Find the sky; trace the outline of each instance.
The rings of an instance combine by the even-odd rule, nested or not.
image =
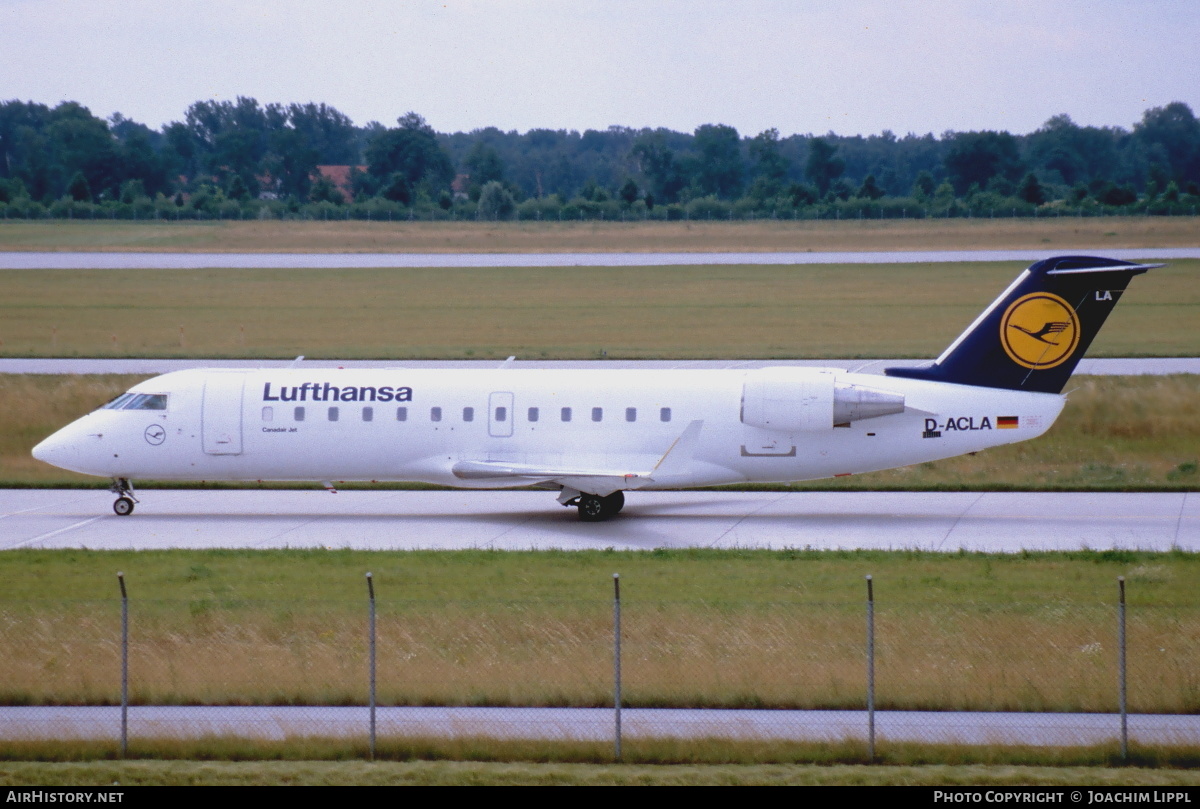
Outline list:
[[[727,123],[748,137],[771,127],[788,134],[918,134],[991,129],[1027,134],[1063,112],[1082,125],[1133,127],[1146,109],[1181,100],[1200,113],[1200,13],[1193,0],[923,0],[557,0],[337,0],[0,0],[0,97],[49,104],[73,99],[103,118],[117,112],[155,128],[180,119],[194,101],[254,97],[259,103],[325,102],[362,125],[374,120],[389,125],[412,109],[442,133],[494,126],[504,130],[662,127],[688,132],[705,123]]]

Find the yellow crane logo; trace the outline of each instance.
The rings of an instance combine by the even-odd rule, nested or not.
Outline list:
[[[1026,368],[1041,370],[1053,368],[1064,362],[1074,353],[1080,338],[1079,320],[1073,308],[1062,298],[1047,292],[1037,292],[1022,296],[1011,304],[1005,312],[1000,325],[1001,343],[1009,357],[1018,364]]]

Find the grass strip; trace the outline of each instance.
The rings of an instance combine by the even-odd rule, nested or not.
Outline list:
[[[932,358],[959,335],[1025,265],[1024,261],[975,263],[776,266],[586,267],[120,270],[0,270],[0,356],[25,357],[325,358],[334,359],[557,359],[759,359],[895,357]],[[1200,356],[1200,286],[1195,281],[1200,260],[1179,260],[1136,281],[1088,352],[1093,357]]]
[[[474,784],[749,785],[753,784],[864,785],[1200,785],[1200,750],[1130,746],[1130,758],[1123,762],[1115,745],[1084,748],[1041,748],[881,745],[872,765],[862,744],[759,744],[713,741],[643,740],[626,742],[621,763],[614,763],[610,744],[516,743],[484,739],[380,741],[375,762],[364,761],[368,752],[364,743],[311,739],[266,744],[227,739],[191,743],[131,744],[129,759],[121,761],[115,745],[60,743],[0,745],[0,785],[82,786],[195,785],[459,785]]]

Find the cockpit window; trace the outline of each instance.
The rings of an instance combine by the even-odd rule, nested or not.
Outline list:
[[[129,401],[133,399],[137,395],[130,393],[124,393],[112,400],[100,409],[109,409],[118,410],[123,408]]]
[[[125,410],[167,410],[167,394],[149,394],[125,393],[105,405],[100,409]]]
[[[167,410],[167,395],[163,394],[138,394],[132,400],[123,407],[123,409],[130,410]]]

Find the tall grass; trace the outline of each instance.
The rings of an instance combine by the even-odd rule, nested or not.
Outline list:
[[[1105,712],[1115,710],[1116,646],[1114,609],[1051,603],[977,603],[883,606],[877,611],[877,704],[881,709],[928,710]],[[865,640],[862,608],[823,603],[726,603],[641,601],[628,604],[623,616],[623,695],[628,707],[860,709],[865,705]],[[378,622],[378,698],[383,705],[529,706],[603,707],[612,703],[612,637],[610,605],[603,601],[474,601],[388,604]],[[364,611],[342,603],[238,601],[220,607],[206,601],[135,602],[131,611],[130,692],[134,704],[361,705],[367,701],[367,642]],[[119,663],[115,605],[42,602],[32,605],[0,602],[0,704],[112,704],[118,699]],[[1193,604],[1135,610],[1130,625],[1130,710],[1140,713],[1186,713],[1200,710],[1200,608]]]
[[[1200,556],[1191,553],[1091,552],[1014,554],[696,550],[684,551],[503,553],[499,552],[215,551],[113,552],[21,550],[0,554],[0,705],[117,703],[120,694],[119,609],[114,572],[123,569],[130,591],[130,691],[135,704],[362,705],[367,701],[367,608],[363,571],[373,570],[379,602],[378,696],[383,705],[610,706],[612,697],[612,571],[622,572],[624,704],[630,707],[863,708],[865,703],[865,572],[876,576],[877,705],[882,709],[1113,712],[1116,705],[1115,578],[1127,578],[1130,710],[1135,713],[1200,712],[1200,609],[1194,587]],[[865,762],[863,743],[821,744],[724,740],[628,739],[626,762]],[[483,736],[452,739],[383,738],[379,755],[385,759],[606,762],[612,757],[609,744],[528,742],[490,738]],[[183,741],[134,739],[132,755],[149,758],[346,759],[365,756],[365,740],[312,737],[269,742],[234,738]],[[950,763],[1107,765],[1119,762],[1114,745],[1078,749],[880,744],[880,761],[900,765]],[[115,743],[46,741],[0,742],[0,759],[82,760],[117,756]],[[1193,768],[1199,759],[1192,747],[1135,747],[1133,764]]]

